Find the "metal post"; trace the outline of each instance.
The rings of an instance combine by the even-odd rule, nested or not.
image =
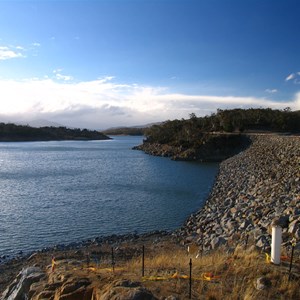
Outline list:
[[[291,277],[292,264],[293,262],[294,249],[296,245],[296,240],[293,238],[291,242],[292,244],[292,249],[290,263],[289,270],[289,274],[288,281],[290,281]]]
[[[142,249],[142,277],[144,277],[144,270],[145,264],[144,266],[145,252],[145,248],[143,244]]]
[[[111,255],[112,267],[114,273],[115,260],[114,259],[114,251],[112,246],[111,251]]]
[[[190,265],[190,269],[189,284],[189,299],[192,299],[192,260],[190,257],[189,267]]]

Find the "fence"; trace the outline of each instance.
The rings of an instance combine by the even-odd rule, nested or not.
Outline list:
[[[196,293],[193,289],[194,282],[203,281],[210,283],[218,283],[224,279],[221,274],[215,274],[206,270],[205,272],[194,272],[193,265],[196,260],[203,259],[206,255],[201,247],[199,250],[201,255],[192,255],[190,252],[190,247],[187,248],[186,255],[186,264],[183,272],[178,272],[175,270],[174,274],[164,275],[159,275],[159,271],[156,271],[157,275],[154,276],[150,274],[151,269],[147,265],[146,259],[152,255],[150,249],[147,249],[144,244],[134,253],[126,254],[127,249],[123,249],[119,247],[111,247],[104,252],[86,252],[84,264],[85,263],[88,270],[93,271],[100,269],[114,273],[120,269],[120,266],[134,258],[140,259],[140,277],[142,281],[165,281],[179,280],[184,282],[189,299],[192,299]],[[291,244],[291,249],[290,256],[281,256],[281,259],[287,264],[288,262],[288,282],[293,278],[293,265],[296,243],[294,239]],[[244,250],[247,250],[249,243],[249,237],[247,234],[244,241]],[[263,253],[266,257],[265,261],[267,264],[271,263],[270,255],[267,253]]]

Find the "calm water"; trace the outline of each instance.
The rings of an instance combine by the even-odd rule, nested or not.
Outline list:
[[[199,208],[209,193],[218,168],[217,164],[204,164],[184,162],[175,162],[165,158],[149,156],[140,151],[131,150],[131,147],[142,142],[142,137],[116,137],[112,141],[72,141],[52,142],[0,143],[0,256],[4,254],[14,254],[21,250],[26,252],[61,243],[67,243],[103,235],[130,233],[136,231],[140,233],[153,230],[171,230],[181,225],[190,214]]]

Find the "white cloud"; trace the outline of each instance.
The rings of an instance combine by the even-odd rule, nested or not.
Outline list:
[[[63,70],[64,69],[59,68],[54,70],[53,71],[54,75],[55,73],[55,78],[58,80],[70,81],[74,79],[73,76],[67,75],[65,75],[61,74]]]
[[[265,92],[272,94],[276,93],[279,91],[276,89],[266,89]]]
[[[22,53],[15,50],[22,50],[19,48],[13,49],[12,47],[0,46],[0,60],[8,60],[8,59],[24,57]],[[19,45],[18,47],[20,47]]]
[[[297,73],[292,73],[288,76],[286,77],[285,81],[288,81],[293,80],[293,83],[296,84],[300,84],[300,72],[295,72]]]
[[[56,73],[56,79],[61,80],[68,81],[73,80],[73,77],[68,75],[61,75],[63,74]]]
[[[171,119],[188,118],[190,113],[194,112],[199,116],[209,114],[217,109],[256,107],[284,108],[289,106],[293,109],[300,109],[300,93],[297,94],[294,101],[277,102],[263,98],[247,97],[200,95],[188,95],[181,93],[172,93],[166,88],[162,87],[144,86],[136,84],[129,84],[117,83],[113,77],[108,76],[93,81],[69,82],[64,79],[60,82],[49,78],[18,81],[10,80],[0,80],[0,96],[1,114],[14,121],[20,121],[21,118],[29,120],[34,119],[45,119],[63,124],[67,126],[94,128],[105,128],[122,125],[136,125]],[[55,70],[54,74],[62,76],[59,70]]]
[[[295,110],[300,110],[300,92],[296,93],[294,101],[294,106],[290,108],[293,108]]]
[[[285,80],[286,81],[288,81],[294,79],[296,75],[293,73],[292,73],[286,77]]]

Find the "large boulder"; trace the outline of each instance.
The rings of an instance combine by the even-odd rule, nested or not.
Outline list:
[[[71,279],[66,281],[60,288],[56,290],[55,298],[53,299],[58,300],[81,300],[86,299],[88,300],[92,298],[93,291],[94,290],[88,287],[91,283],[90,279],[84,278],[74,278],[76,279]]]
[[[141,286],[141,284],[137,282],[133,282],[126,280],[121,280],[113,283],[107,286],[104,293],[98,298],[96,299],[103,300],[157,300],[157,299],[150,291],[145,288]]]
[[[20,300],[27,299],[28,297],[28,293],[32,284],[38,282],[42,279],[47,275],[43,272],[42,272],[40,268],[34,267],[29,267],[22,269],[22,270],[15,279],[4,292],[1,298],[1,300]]]

